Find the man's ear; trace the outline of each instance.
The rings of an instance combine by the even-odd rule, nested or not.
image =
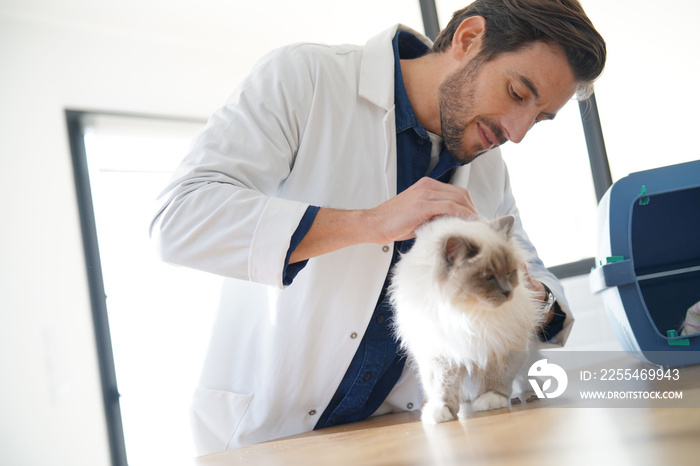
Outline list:
[[[484,18],[480,16],[473,16],[465,19],[458,27],[453,37],[451,51],[456,60],[461,61],[467,55],[476,56],[481,46],[482,37],[485,31],[486,26],[486,22]]]

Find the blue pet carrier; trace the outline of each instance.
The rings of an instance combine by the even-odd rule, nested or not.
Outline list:
[[[625,350],[640,360],[667,366],[680,366],[700,363],[700,334],[680,335],[687,310],[700,301],[700,161],[686,163],[631,174],[613,184],[599,204],[599,241],[595,267],[590,274],[591,291],[600,293],[618,339]]]

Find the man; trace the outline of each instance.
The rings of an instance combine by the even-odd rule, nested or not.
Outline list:
[[[440,215],[493,218],[518,213],[498,146],[507,141],[519,142],[536,122],[552,119],[574,93],[584,94],[602,71],[606,47],[576,0],[479,0],[456,14],[434,44],[408,27],[396,26],[371,39],[364,47],[303,44],[282,48],[263,58],[222,109],[213,115],[166,190],[150,231],[164,260],[230,277],[225,287],[205,366],[193,403],[193,428],[200,455],[393,411],[419,409],[422,402],[420,387],[390,331],[391,309],[385,297],[389,270],[411,243],[416,227]],[[536,257],[527,265],[533,286],[547,300],[551,289],[557,301],[541,339],[561,346],[573,323],[560,285]],[[518,218],[515,234],[534,252]]]

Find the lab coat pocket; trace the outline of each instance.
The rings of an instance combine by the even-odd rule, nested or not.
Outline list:
[[[253,394],[245,394],[201,388],[197,388],[194,393],[191,411],[191,422],[195,446],[197,455],[203,455],[224,450],[234,434],[252,399]]]

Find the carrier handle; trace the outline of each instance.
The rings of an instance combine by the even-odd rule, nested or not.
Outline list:
[[[631,284],[636,281],[636,276],[633,263],[631,259],[627,259],[619,256],[607,257],[607,263],[594,268],[589,275],[589,281],[591,292],[596,294],[608,288]]]

